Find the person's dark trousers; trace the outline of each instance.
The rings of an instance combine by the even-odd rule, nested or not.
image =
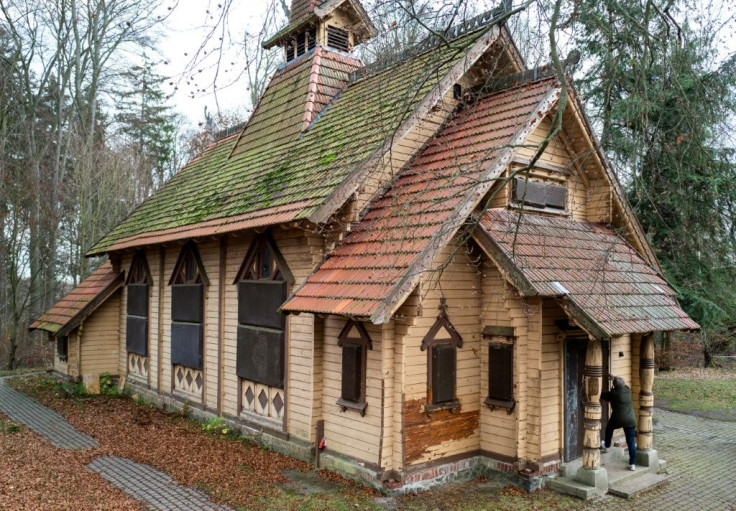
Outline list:
[[[629,465],[636,465],[636,427],[625,427],[623,428],[628,447],[629,455]],[[614,429],[618,429],[610,420],[606,426],[604,447],[609,448],[611,445]]]

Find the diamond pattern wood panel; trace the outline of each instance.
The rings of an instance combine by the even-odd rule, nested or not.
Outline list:
[[[204,380],[202,370],[195,369],[179,365],[174,365],[174,390],[180,392],[188,394],[191,397],[201,401],[203,393],[203,384]]]
[[[128,353],[128,377],[147,383],[149,374],[149,359],[136,353]]]
[[[264,385],[245,379],[241,379],[241,415],[245,415],[254,414],[258,416],[276,421],[283,419],[286,403],[283,389]]]

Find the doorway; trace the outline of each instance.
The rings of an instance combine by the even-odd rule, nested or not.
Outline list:
[[[564,341],[564,405],[565,417],[564,424],[565,428],[564,437],[564,461],[568,462],[582,456],[583,452],[584,424],[584,373],[588,341],[587,334],[575,335],[568,333]],[[608,389],[610,343],[602,340],[601,344],[603,359],[602,391]],[[609,412],[609,404],[601,400],[601,442],[604,436]]]

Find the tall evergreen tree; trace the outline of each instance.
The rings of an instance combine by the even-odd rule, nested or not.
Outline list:
[[[677,9],[683,2],[670,2],[667,9],[659,9],[653,2],[636,0],[610,1],[600,2],[584,1],[580,7],[578,44],[585,49],[591,64],[581,82],[596,121],[601,127],[603,148],[616,163],[635,210],[661,261],[668,277],[678,289],[684,309],[704,327],[703,336],[705,361],[709,364],[713,338],[736,320],[736,244],[734,236],[734,207],[736,203],[736,163],[733,149],[727,145],[729,127],[736,104],[733,62],[728,60],[715,69],[717,33],[697,33],[686,21],[678,22]]]

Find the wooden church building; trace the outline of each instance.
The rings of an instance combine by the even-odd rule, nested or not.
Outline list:
[[[475,18],[392,58],[366,67],[351,51],[376,31],[358,0],[293,0],[290,23],[264,45],[283,47],[285,58],[241,132],[220,138],[88,251],[89,256],[107,256],[108,261],[31,326],[48,331],[57,344],[55,368],[96,388],[101,371],[120,376],[131,390],[164,404],[188,404],[201,415],[219,415],[277,448],[377,486],[409,491],[488,469],[510,472],[531,489],[566,467],[578,467],[576,479],[602,489],[606,477],[598,449],[607,411],[598,398],[610,375],[623,375],[634,393],[641,464],[653,466],[652,425],[653,333],[698,328],[681,309],[593,133],[573,86],[546,68],[528,70],[504,25],[503,8]]]

